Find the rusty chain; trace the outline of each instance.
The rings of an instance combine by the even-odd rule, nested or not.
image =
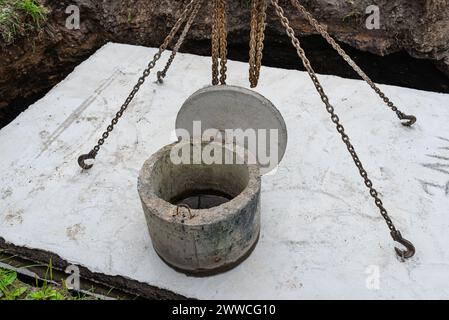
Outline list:
[[[212,28],[211,41],[212,72],[212,85],[218,85],[219,83],[219,49],[220,43],[219,45],[218,24],[218,0],[214,0],[214,11]]]
[[[200,0],[191,0],[187,5],[182,13],[158,50],[146,68],[131,92],[114,117],[101,136],[94,148],[87,154],[81,155],[78,159],[78,163],[82,169],[88,170],[94,165],[90,164],[86,164],[86,160],[91,160],[95,159],[101,147],[105,142],[105,141],[113,130],[135,96],[155,66],[157,61],[159,60],[162,54],[170,43],[187,17],[188,13],[192,11],[192,6]]]
[[[219,85],[217,84],[226,85],[227,59],[227,23],[226,4],[226,0],[214,0],[214,16],[212,30],[212,85]],[[220,66],[220,71],[218,70]]]
[[[397,230],[392,221],[369,177],[340,121],[323,88],[288,20],[277,0],[270,0],[295,49],[321,98],[332,121],[335,125],[363,180],[388,227],[393,240],[405,246],[407,250],[402,250],[395,248],[397,254],[403,259],[412,257],[416,250],[411,242],[403,238],[399,230]],[[94,165],[86,164],[86,160],[95,159],[101,147],[105,142],[130,104],[163,53],[171,42],[186,19],[188,14],[191,13],[190,17],[177,45],[177,51],[182,43],[196,15],[203,0],[191,0],[182,13],[147,67],[129,95],[107,127],[94,147],[88,154],[81,155],[78,160],[78,164],[85,170],[89,169]],[[214,21],[212,31],[213,84],[226,84],[227,41],[226,0],[215,0],[214,7]],[[322,26],[301,6],[297,0],[291,0],[294,5],[338,52],[354,69],[379,95],[385,102],[398,116],[402,120],[409,120],[403,125],[412,125],[417,119],[413,116],[408,116],[402,113],[381,91],[330,36]],[[253,6],[260,9],[253,11],[252,18],[256,17],[257,25],[252,22],[252,26],[257,32],[252,31],[251,58],[253,65],[250,72],[251,85],[257,84],[260,70],[260,63],[262,59],[264,23],[266,18],[264,1],[254,1]],[[165,70],[168,70],[176,54],[172,56]],[[220,79],[218,79],[218,68],[220,64]]]
[[[175,58],[180,48],[184,42],[187,35],[197,15],[200,8],[204,1],[205,0],[199,0],[195,5],[195,7],[191,11],[190,16],[174,48],[173,49],[168,61],[165,67],[162,71],[158,71],[157,74],[158,83],[163,83],[164,78],[166,77],[167,73]]]
[[[338,132],[341,136],[342,140],[346,146],[366,186],[369,190],[369,193],[374,200],[375,204],[378,208],[388,227],[393,240],[404,245],[407,249],[406,251],[395,248],[397,254],[403,259],[409,258],[413,256],[415,252],[415,249],[412,243],[402,237],[400,231],[396,229],[376,190],[357,154],[354,147],[351,142],[349,136],[347,135],[343,126],[340,122],[339,118],[335,111],[334,107],[330,104],[328,96],[326,95],[322,86],[306,55],[304,50],[294,32],[287,17],[285,16],[283,8],[279,5],[278,0],[271,0],[272,5],[275,7],[276,12],[280,19],[281,23],[286,30],[287,34],[290,38],[292,43],[296,50],[298,55],[301,59],[306,70],[312,80],[314,85],[326,107],[327,112],[330,114],[331,120],[335,125]]]
[[[397,117],[401,120],[407,120],[401,124],[405,126],[410,126],[414,124],[417,120],[415,116],[411,115],[407,115],[398,109],[394,104],[381,90],[371,79],[356,63],[341,47],[329,34],[324,26],[320,24],[304,6],[300,4],[298,0],[291,0],[292,5],[308,20],[309,24],[313,26],[321,35],[333,48],[352,68],[379,96],[392,111],[396,113]]]
[[[220,0],[220,9],[219,13],[220,27],[220,82],[222,85],[226,84],[227,60],[227,23],[226,4],[226,0]]]
[[[266,7],[266,0],[252,0],[251,7],[251,22],[250,43],[249,66],[249,77],[251,88],[255,88],[257,86],[260,75],[260,70],[263,56],[264,42],[265,37]]]

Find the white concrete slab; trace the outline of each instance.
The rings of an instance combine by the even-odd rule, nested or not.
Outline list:
[[[277,173],[263,178],[261,239],[253,254],[240,266],[228,273],[206,278],[192,278],[173,271],[159,259],[152,248],[136,188],[137,175],[144,161],[155,151],[172,141],[176,113],[187,96],[210,82],[210,58],[179,54],[163,86],[150,82],[145,84],[103,149],[91,171],[82,173],[76,162],[78,155],[89,150],[125,98],[156,49],[116,44],[107,44],[46,95],[0,132],[0,236],[15,245],[51,251],[71,262],[108,275],[121,275],[193,298],[272,298],[276,299],[331,298],[449,298],[449,95],[425,92],[389,86],[381,86],[404,111],[417,115],[419,121],[413,129],[404,128],[364,82],[329,76],[320,77],[398,228],[417,246],[416,257],[405,263],[399,262],[393,252],[393,243],[352,162],[336,133],[307,75],[297,71],[263,68],[258,91],[274,102],[286,119],[290,139],[285,157]],[[229,61],[229,83],[247,87],[247,64]],[[377,291],[368,284],[376,272],[378,266],[380,287]]]

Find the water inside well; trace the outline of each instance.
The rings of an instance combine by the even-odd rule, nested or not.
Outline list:
[[[223,192],[209,189],[210,190],[190,190],[172,199],[170,202],[175,205],[186,205],[192,209],[207,209],[215,207],[225,203],[233,199],[233,197]]]

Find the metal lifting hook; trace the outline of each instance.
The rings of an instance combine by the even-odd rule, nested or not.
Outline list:
[[[413,125],[417,120],[417,118],[415,116],[411,115],[407,115],[401,112],[398,112],[398,116],[400,120],[408,120],[404,122],[403,121],[402,125],[405,126],[409,127]]]
[[[407,259],[413,257],[415,253],[415,248],[413,244],[409,241],[403,238],[400,232],[401,231],[396,230],[391,232],[391,237],[392,235],[393,240],[403,245],[407,250],[402,250],[396,247],[395,248],[397,255],[403,259]]]
[[[164,82],[165,75],[162,71],[158,71],[157,74],[157,78],[156,83],[161,84],[165,83]]]
[[[96,156],[97,153],[93,150],[87,154],[81,155],[78,159],[78,163],[81,168],[85,170],[88,170],[92,168],[93,166],[93,164],[86,164],[85,161],[88,160],[94,160]]]

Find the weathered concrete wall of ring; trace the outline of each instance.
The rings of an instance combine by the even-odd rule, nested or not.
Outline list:
[[[188,0],[125,0],[121,1],[65,0],[59,1],[41,0],[51,12],[43,34],[38,39],[31,35],[26,38],[17,39],[13,45],[6,46],[0,42],[0,108],[5,107],[15,99],[26,98],[42,91],[57,83],[76,65],[92,53],[107,41],[113,41],[152,46],[157,46],[174,23],[181,9]],[[339,40],[359,49],[381,55],[405,50],[415,57],[433,59],[449,76],[449,0],[321,0],[302,1],[318,19],[328,25],[330,33]],[[231,43],[241,42],[248,34],[249,27],[248,22],[249,12],[246,0],[229,0]],[[206,6],[201,12],[198,20],[187,41],[209,39],[210,35],[210,23],[211,1],[206,1]],[[364,25],[366,7],[372,4],[378,5],[381,10],[381,29],[374,31],[366,29]],[[81,10],[81,30],[73,31],[65,28],[65,9],[72,4],[79,6]],[[302,35],[316,34],[303,18],[293,11],[287,0],[281,0],[289,8],[287,12],[296,30],[302,30]],[[267,31],[272,39],[285,33],[271,9],[268,15],[269,27]]]
[[[224,272],[238,265],[252,252],[259,238],[261,218],[260,205],[261,180],[259,168],[254,164],[186,164],[174,165],[171,158],[172,150],[180,147],[176,143],[164,147],[150,157],[144,164],[139,175],[138,189],[154,249],[165,262],[174,268],[189,275],[204,276]],[[170,202],[173,197],[194,190],[217,190],[233,197],[229,201],[218,206],[200,210],[180,208]],[[216,153],[233,156],[235,152],[220,143],[204,143],[203,148],[208,147]],[[181,143],[181,150],[188,153],[202,147],[198,144]],[[190,158],[194,159],[191,152]]]

